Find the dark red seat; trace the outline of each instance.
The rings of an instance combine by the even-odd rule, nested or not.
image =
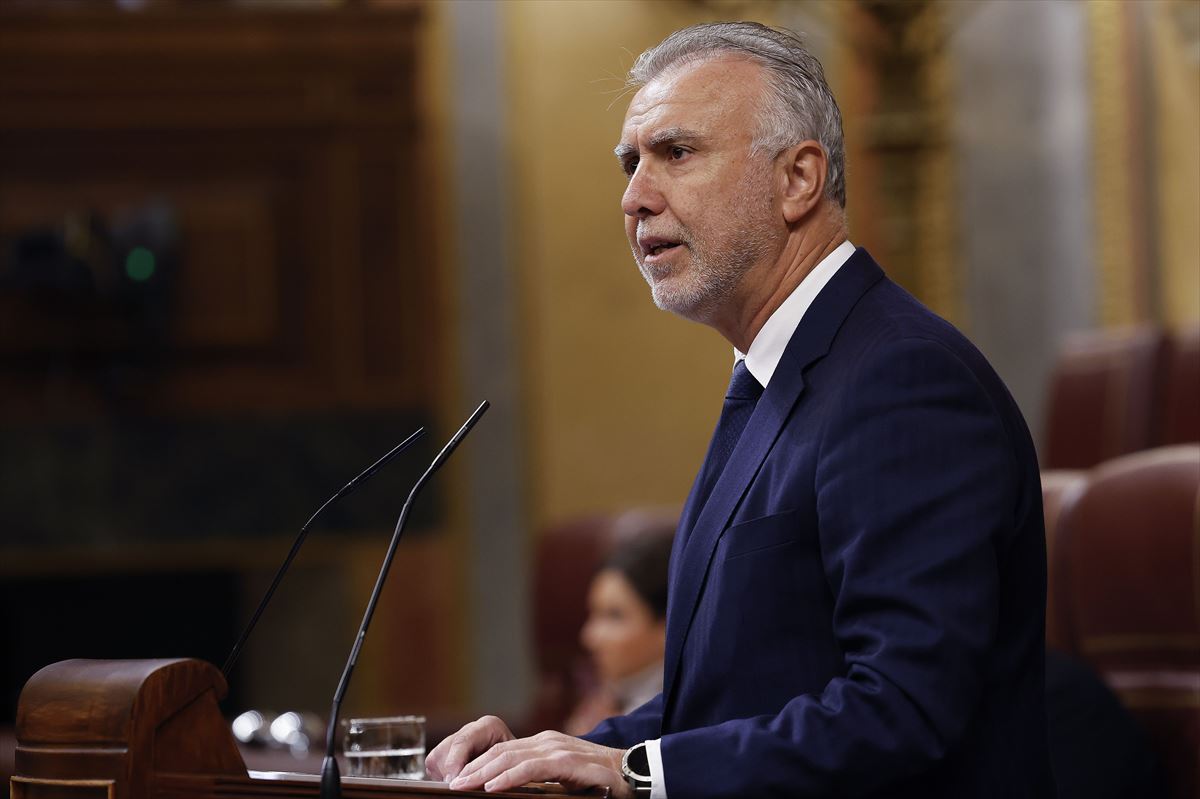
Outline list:
[[[1158,444],[1165,445],[1194,442],[1200,442],[1200,325],[1176,332],[1169,338],[1165,359],[1158,436]]]
[[[1160,372],[1165,350],[1165,337],[1156,327],[1145,326],[1118,330],[1088,332],[1070,337],[1060,353],[1051,378],[1041,465],[1043,469],[1086,469],[1112,458],[1154,446],[1154,416],[1159,407]]]
[[[1087,483],[1087,472],[1080,470],[1048,470],[1041,473],[1047,553],[1048,581],[1046,620],[1046,641],[1049,646],[1065,651],[1069,648],[1069,637],[1067,627],[1069,623],[1057,601],[1054,589],[1058,571],[1064,558],[1057,534],[1058,524],[1062,509],[1077,500]]]
[[[1107,682],[1147,732],[1167,774],[1173,799],[1192,799],[1200,788],[1200,499],[1200,445],[1185,445],[1132,454],[1106,463],[1091,472],[1082,491],[1063,504],[1054,535],[1053,600],[1065,649],[1088,662]]]

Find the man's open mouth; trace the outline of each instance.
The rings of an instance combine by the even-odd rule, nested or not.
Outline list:
[[[680,246],[681,242],[654,237],[643,239],[640,243],[643,251],[647,257],[653,257]]]

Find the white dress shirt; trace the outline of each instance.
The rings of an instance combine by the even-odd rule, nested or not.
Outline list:
[[[818,294],[855,251],[855,247],[848,239],[823,258],[772,314],[755,337],[747,354],[734,349],[735,363],[744,358],[748,370],[764,388],[768,385],[790,340],[804,315]],[[661,753],[660,739],[653,739],[645,742],[652,783],[651,799],[668,799]]]

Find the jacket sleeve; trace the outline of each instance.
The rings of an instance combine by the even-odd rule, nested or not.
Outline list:
[[[611,747],[627,748],[643,741],[658,738],[661,732],[662,714],[662,694],[658,693],[655,697],[626,715],[613,717],[600,722],[593,730],[580,737],[591,742]]]
[[[963,736],[984,689],[983,673],[998,628],[998,550],[1012,534],[1020,475],[1003,413],[960,357],[938,341],[912,337],[888,343],[856,365],[822,434],[814,483],[824,573],[834,600],[831,626],[844,657],[844,674],[830,681],[821,692],[796,696],[776,715],[748,718],[663,736],[661,747],[668,795],[693,798],[858,796],[893,786],[933,767]]]

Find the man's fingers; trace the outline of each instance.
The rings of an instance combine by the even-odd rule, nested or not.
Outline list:
[[[531,737],[518,739],[510,739],[496,743],[465,765],[460,771],[460,777],[469,780],[473,783],[482,782],[486,777],[480,780],[474,778],[487,768],[489,774],[495,774],[494,760],[504,757],[504,763],[514,764],[519,760],[538,756],[542,752],[570,745],[575,739],[552,732],[543,732]]]
[[[470,760],[471,754],[469,743],[461,731],[456,736],[447,754],[443,769],[446,778],[452,780],[457,777],[466,763]]]
[[[455,761],[463,758],[461,752],[471,734],[472,729],[479,721],[467,723],[456,732],[446,738],[433,749],[426,758],[426,770],[439,777],[448,777],[460,770],[463,763],[459,762],[455,767]]]
[[[496,716],[485,716],[464,726],[448,740],[441,743],[430,755],[426,762],[427,770],[436,779],[453,781],[468,763],[477,755],[488,750],[493,744],[511,739],[512,735],[507,726]]]
[[[518,765],[529,757],[529,753],[518,749],[500,750],[502,745],[498,745],[465,766],[458,778],[452,784],[453,786],[464,785],[481,786],[501,773]]]
[[[606,787],[619,791],[617,775],[596,763],[590,762],[577,753],[558,751],[546,755],[518,761],[509,767],[497,770],[495,775],[484,779],[481,787],[490,792],[511,790],[531,782],[558,781],[570,789],[590,787]]]
[[[519,761],[510,768],[502,771],[487,779],[482,785],[487,791],[503,791],[526,784],[535,780],[544,781],[554,779],[553,777],[537,776],[548,773],[548,765],[545,758],[540,758]]]
[[[530,782],[557,781],[574,788],[607,786],[619,797],[624,786],[613,753],[618,752],[557,733],[544,733],[531,738],[512,740],[496,744],[463,767],[457,778],[450,781],[450,787],[456,790],[478,790],[497,791],[508,790]]]
[[[464,766],[456,779],[451,781],[453,787],[470,786],[479,787],[488,779],[493,777],[502,770],[536,754],[536,749],[531,739],[517,739],[498,743],[479,755]]]
[[[454,733],[444,739],[428,753],[426,760],[426,770],[431,779],[438,780],[443,779],[445,772],[445,761],[455,738],[458,733]]]
[[[470,789],[503,790],[499,785],[518,786],[533,781],[544,781],[557,779],[548,767],[548,761],[555,755],[539,756],[534,752],[518,750],[512,750],[493,756],[491,752],[468,765],[459,778],[450,783],[454,790]]]
[[[426,771],[431,778],[448,780],[456,776],[463,764],[460,762],[456,764],[456,760],[466,759],[458,753],[463,747],[462,737],[466,728],[464,727],[441,742],[429,754],[426,759]]]
[[[485,719],[480,719],[464,726],[454,737],[442,769],[446,779],[451,780],[457,777],[466,765],[480,752],[486,751],[491,742]]]

